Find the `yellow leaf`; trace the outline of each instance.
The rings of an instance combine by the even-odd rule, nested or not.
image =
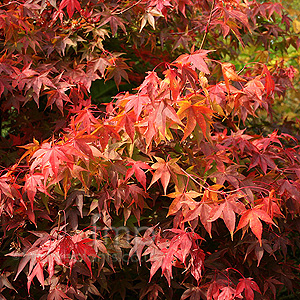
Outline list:
[[[296,34],[300,33],[300,20],[299,22],[296,18],[293,22],[293,27],[294,31]]]

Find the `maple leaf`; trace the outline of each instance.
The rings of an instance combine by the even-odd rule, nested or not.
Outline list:
[[[194,232],[188,232],[184,230],[177,229],[173,229],[167,230],[176,234],[170,241],[160,237],[160,233],[158,233],[155,239],[156,244],[151,244],[148,248],[143,254],[144,255],[150,254],[149,261],[152,263],[149,282],[160,267],[162,269],[162,273],[166,278],[170,287],[170,282],[172,275],[172,267],[176,262],[176,258],[185,264],[187,256],[193,251],[192,258],[193,262],[195,263],[193,267],[190,263],[190,267],[192,268],[193,275],[197,278],[201,275],[201,271],[203,266],[204,254],[198,247],[196,244],[196,240],[203,239],[201,236]]]
[[[54,273],[54,263],[61,265],[62,263],[61,258],[57,255],[57,251],[59,241],[52,239],[52,236],[44,232],[34,233],[39,236],[39,239],[35,241],[34,245],[31,245],[24,255],[19,264],[15,280],[24,268],[29,261],[30,263],[29,268],[29,272],[27,286],[29,291],[32,280],[36,277],[43,286],[44,284],[44,280],[43,267],[48,263],[48,270],[50,279]]]
[[[252,280],[252,278],[241,278],[243,279],[239,279],[239,283],[237,285],[236,290],[236,294],[241,294],[244,290],[245,295],[245,299],[253,300],[254,298],[254,292],[252,291],[256,291],[260,293],[261,293],[259,288],[255,281]]]
[[[164,190],[164,194],[166,194],[167,188],[170,181],[171,177],[176,185],[178,185],[177,175],[175,174],[184,174],[176,163],[179,159],[180,158],[174,158],[168,161],[166,161],[163,159],[159,157],[155,157],[157,161],[157,162],[152,165],[151,167],[156,170],[153,175],[151,182],[148,188],[150,188],[159,178],[161,182]]]
[[[55,288],[52,290],[51,290],[47,298],[47,300],[59,300],[72,299],[68,297],[62,290]]]
[[[25,182],[24,191],[26,191],[29,201],[30,199],[32,211],[33,209],[34,199],[37,191],[39,191],[51,197],[47,191],[45,187],[45,184],[41,181],[45,179],[44,178],[43,174],[39,173],[35,173],[31,174],[27,174],[25,178]]]
[[[164,294],[164,292],[162,288],[157,284],[150,284],[145,287],[145,288],[141,290],[140,295],[140,296],[139,300],[143,299],[146,296],[148,296],[148,299],[155,300],[157,300],[159,292],[163,294]]]
[[[197,89],[197,85],[196,85],[198,82],[199,81],[197,72],[190,67],[191,66],[185,65],[181,65],[183,66],[179,66],[181,70],[182,80],[184,82],[188,81],[191,85],[195,92]],[[203,77],[207,78],[204,76],[203,76]]]
[[[126,35],[126,28],[124,22],[124,20],[115,15],[110,15],[110,14],[108,11],[107,13],[103,13],[104,16],[105,14],[105,17],[101,24],[98,26],[100,27],[108,23],[109,21],[110,25],[112,34],[113,37],[117,32],[119,26],[120,27]]]
[[[254,167],[258,165],[261,167],[262,170],[266,175],[267,171],[268,167],[269,167],[273,170],[277,170],[277,168],[278,168],[273,159],[276,158],[277,158],[272,152],[266,151],[261,153],[259,152],[254,152],[252,156],[251,162],[249,166],[249,169]]]
[[[95,128],[95,125],[99,123],[99,121],[94,117],[93,113],[92,106],[88,106],[78,111],[76,111],[77,115],[71,119],[70,126],[73,128],[78,128],[76,129],[81,130],[85,129],[89,135]],[[80,125],[80,126],[77,125],[81,124]]]
[[[208,136],[209,124],[212,122],[211,117],[213,113],[211,109],[204,105],[204,101],[200,101],[194,104],[193,105],[191,99],[187,99],[179,102],[178,104],[180,108],[177,112],[178,116],[181,120],[186,117],[187,119],[187,123],[184,130],[184,135],[182,140],[185,140],[194,130],[197,123],[201,129],[204,136],[206,139]]]
[[[67,11],[69,18],[73,18],[72,17],[76,8],[77,11],[81,11],[81,7],[79,2],[77,1],[79,0],[62,0],[59,7],[59,11],[63,10],[66,6],[67,7]]]
[[[117,104],[121,106],[124,106],[125,112],[127,112],[133,109],[135,113],[137,120],[140,115],[142,111],[147,105],[151,103],[151,100],[147,94],[139,93],[132,95],[131,96],[128,92],[124,95],[120,96],[117,97]]]
[[[129,265],[129,260],[132,256],[135,252],[138,258],[140,266],[141,264],[141,258],[144,247],[147,246],[151,245],[154,241],[154,240],[151,235],[152,235],[153,231],[154,230],[156,226],[148,228],[147,229],[144,234],[143,237],[135,237],[131,242],[133,245],[129,253],[128,259],[128,263]]]
[[[4,195],[10,198],[13,198],[12,193],[10,182],[11,179],[5,175],[2,175],[0,178],[0,201],[2,197],[2,195]]]
[[[237,231],[242,228],[243,228],[249,224],[252,231],[259,241],[260,245],[262,245],[262,241],[261,240],[263,227],[262,226],[261,220],[272,225],[275,225],[270,216],[262,209],[261,210],[261,205],[258,205],[250,209],[247,209],[242,215],[237,228],[236,231]]]
[[[122,79],[123,78],[128,82],[129,82],[128,75],[126,71],[124,71],[129,69],[129,67],[124,61],[124,59],[120,58],[116,58],[111,61],[111,60],[108,61],[112,64],[107,68],[106,72],[106,76],[107,74],[106,80],[112,79],[113,77],[118,89]]]
[[[47,90],[46,94],[49,95],[46,107],[52,106],[54,102],[55,103],[57,107],[61,112],[63,115],[63,102],[71,102],[70,98],[69,97],[65,92],[69,90],[71,87],[71,85],[69,83],[65,82],[60,82],[59,83],[60,77],[59,77],[55,80],[59,82],[56,83],[55,82],[56,88],[57,89],[48,91]]]
[[[43,143],[39,149],[32,155],[31,160],[33,161],[31,166],[31,170],[33,170],[39,165],[41,165],[43,173],[44,173],[49,166],[53,172],[57,178],[59,166],[65,162],[69,163],[73,163],[65,154],[61,145],[53,145],[53,146],[49,143]]]
[[[179,73],[178,73],[176,69],[168,68],[164,73],[166,78],[169,82],[173,100],[176,101],[178,97],[179,96],[184,84],[180,77],[181,77]]]
[[[207,300],[217,300],[220,298],[218,298],[220,294],[220,290],[223,290],[224,287],[228,287],[228,280],[226,279],[227,280],[220,278],[214,278],[214,279],[210,284],[207,293]],[[229,297],[231,297],[230,291],[232,291],[229,288]],[[221,297],[222,297],[225,295],[223,294]],[[221,299],[225,299],[223,298],[222,298]]]
[[[38,106],[39,106],[39,100],[40,92],[43,86],[48,87],[56,88],[56,87],[53,83],[48,77],[49,71],[45,72],[36,76],[29,77],[25,79],[26,86],[25,90],[27,91],[31,88],[32,88],[34,93],[33,96],[34,99]]]
[[[222,63],[221,65],[226,87],[227,87],[227,91],[230,91],[229,80],[242,82],[246,82],[246,80],[242,78],[242,77],[237,74],[235,70],[236,70],[235,67],[232,63]]]
[[[262,75],[265,75],[265,87],[266,97],[267,97],[273,93],[275,89],[275,83],[271,76],[270,72],[265,64],[263,66]]]
[[[193,2],[190,0],[178,0],[174,1],[176,2],[176,10],[178,9],[186,18],[186,13],[185,15],[186,10],[186,6],[188,7],[189,5],[193,5]]]
[[[79,131],[74,133],[75,135],[74,137],[70,137],[63,146],[63,149],[67,155],[73,155],[74,157],[78,156],[84,158],[88,157],[88,158],[92,159],[96,156],[94,156],[95,151],[92,145],[92,141],[93,143],[99,139],[94,135],[86,135],[84,131]]]
[[[250,32],[250,26],[249,24],[247,15],[241,11],[232,8],[231,6],[229,10],[228,10],[224,7],[222,7],[224,11],[224,22],[227,23],[228,18],[235,19],[239,20]]]
[[[229,286],[224,286],[226,287],[221,288],[221,291],[219,295],[218,296],[217,300],[232,300],[234,299],[236,294],[236,290],[233,288]]]
[[[266,151],[266,150],[271,144],[272,143],[276,143],[283,147],[283,146],[280,140],[278,139],[282,136],[279,136],[277,131],[274,131],[274,132],[270,134],[266,137],[262,137],[258,139],[252,141],[252,144],[260,150]]]
[[[276,279],[272,277],[271,277],[267,279],[266,279],[264,283],[264,294],[265,294],[267,290],[271,290],[274,296],[274,300],[276,299],[277,287],[276,289],[275,285],[283,285],[283,283]]]
[[[104,77],[105,71],[107,67],[111,65],[111,63],[105,58],[101,57],[90,61],[89,62],[87,66],[87,71],[92,70],[92,72],[96,72],[99,71],[102,77]]]
[[[139,181],[146,191],[146,175],[144,171],[142,170],[144,169],[148,170],[152,168],[146,163],[141,161],[131,161],[127,163],[126,166],[131,166],[131,168],[127,170],[125,178],[125,181],[129,179],[134,173],[136,178]]]
[[[99,124],[95,124],[95,130],[91,134],[99,137],[99,142],[103,152],[107,146],[109,141],[111,137],[117,139],[117,141],[120,137],[115,126],[111,125],[104,121],[100,122],[97,123]]]
[[[211,177],[215,177],[216,179],[216,183],[219,185],[223,185],[225,181],[228,181],[233,187],[238,188],[241,180],[242,180],[246,177],[240,173],[236,170],[241,166],[235,165],[229,165],[224,172],[215,172],[209,176]]]
[[[121,128],[123,127],[128,135],[132,141],[133,142],[134,141],[135,129],[135,124],[136,116],[134,112],[135,111],[131,111],[127,113],[126,112],[122,113],[119,114],[111,119],[109,120],[113,122],[115,121],[118,127]]]
[[[180,125],[182,124],[179,118],[176,113],[175,109],[169,104],[167,99],[163,99],[165,100],[160,101],[158,105],[155,105],[153,113],[151,113],[148,119],[148,122],[151,122],[162,134],[164,136],[166,135],[167,125],[166,127],[167,120],[170,120],[175,123]]]
[[[269,216],[273,219],[274,215],[276,217],[283,217],[283,215],[280,210],[280,208],[278,204],[280,200],[274,197],[275,189],[271,190],[268,197],[265,197],[261,199],[258,199],[256,203],[259,205],[261,205],[262,209],[266,211]]]
[[[144,199],[149,196],[148,195],[144,190],[137,185],[135,184],[127,184],[126,187],[126,196],[127,194],[126,201],[130,202],[129,203],[129,206],[133,204],[134,203],[142,210],[144,207]],[[139,222],[139,217],[137,217],[137,218]],[[132,197],[129,197],[130,196]]]
[[[38,280],[41,284],[44,289],[44,280],[43,267],[41,263],[39,262],[38,261],[31,273],[28,277],[27,287],[28,289],[28,294],[29,292],[31,283],[34,277],[37,277]]]
[[[262,258],[264,254],[264,251],[266,251],[276,259],[275,255],[272,253],[276,250],[273,250],[270,244],[267,240],[263,239],[262,240],[262,246],[260,246],[257,240],[252,241],[247,249],[246,254],[244,259],[244,263],[246,261],[249,254],[254,250],[255,255],[257,259],[257,267],[259,266]]]
[[[147,22],[151,25],[154,30],[155,30],[155,20],[154,16],[159,17],[163,16],[159,11],[153,8],[149,11],[148,11],[143,15],[141,23],[140,32],[142,31]]]
[[[33,63],[28,63],[30,64],[25,65],[20,73],[19,69],[18,72],[14,77],[15,77],[12,83],[13,88],[14,87],[18,86],[19,91],[20,90],[23,90],[27,81],[25,80],[31,78],[34,76],[37,76],[39,73],[34,70],[30,68],[32,64]]]
[[[225,108],[226,104],[226,95],[228,91],[226,85],[223,83],[217,83],[219,84],[209,86],[208,89],[209,94],[210,98],[213,102],[215,102],[223,108]],[[231,88],[231,87],[232,86],[228,87]]]
[[[259,79],[260,78],[255,78],[247,82],[243,90],[247,95],[250,100],[254,102],[254,110],[255,110],[260,106],[264,105],[263,98],[262,98],[264,90],[265,89],[262,83]],[[265,103],[265,107],[266,109],[268,108]]]
[[[195,248],[190,252],[191,254],[191,259],[189,263],[192,276],[196,279],[199,284],[201,277],[202,279],[202,272],[204,268],[204,264],[205,254],[203,250],[199,248]]]
[[[189,64],[187,65],[191,64],[193,69],[195,69],[195,68],[204,73],[208,74],[210,73],[206,63],[204,59],[206,59],[209,52],[212,52],[209,50],[201,50],[203,49],[192,52],[191,54],[184,54],[180,56],[176,59],[175,64]]]
[[[144,93],[148,95],[152,102],[154,100],[158,93],[158,91],[159,85],[161,81],[156,72],[152,71],[151,72],[147,72],[148,75],[145,78],[143,82],[140,86],[139,89],[139,93],[144,94]],[[136,110],[137,114],[139,110]]]
[[[202,287],[196,286],[198,287],[191,285],[187,285],[188,289],[184,291],[184,292],[181,297],[180,300],[184,300],[190,297],[190,300],[197,300],[202,298],[205,299],[205,296],[203,290],[202,292]],[[201,297],[202,296],[204,297]]]
[[[97,255],[93,247],[89,245],[93,240],[89,238],[82,238],[79,234],[72,236],[72,240],[74,244],[72,249],[75,254],[75,256],[77,259],[78,260],[80,256],[86,264],[87,265],[91,275],[92,277],[91,259],[90,261],[89,256],[91,256],[95,258],[97,257]]]
[[[177,213],[177,211],[181,209],[186,212],[186,208],[192,210],[196,208],[196,206],[197,202],[192,198],[196,198],[200,196],[201,194],[197,192],[193,191],[188,191],[190,192],[176,192],[166,195],[169,197],[175,198],[169,207],[169,211],[168,212],[167,217],[173,214]]]
[[[12,285],[8,279],[7,277],[11,274],[10,273],[6,271],[6,272],[4,271],[0,276],[0,287],[2,291],[5,288],[3,287],[8,288],[15,291],[17,294],[17,291]],[[5,300],[4,298],[3,300]]]
[[[203,197],[203,198],[199,204],[198,202],[198,204],[194,210],[190,210],[186,215],[183,221],[184,222],[189,222],[194,220],[200,217],[200,220],[204,227],[211,237],[211,232],[212,224],[213,223],[209,222],[210,214],[212,209],[211,205],[208,204],[204,201],[206,201],[206,197]]]
[[[231,239],[233,240],[233,233],[235,228],[235,224],[236,218],[235,213],[241,214],[245,211],[245,207],[242,203],[238,201],[236,196],[232,195],[224,199],[226,200],[220,204],[212,209],[211,214],[211,218],[207,221],[212,222],[216,220],[220,217],[222,218],[231,235]]]

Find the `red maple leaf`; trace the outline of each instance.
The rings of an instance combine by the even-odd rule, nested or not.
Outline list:
[[[177,124],[182,125],[182,124],[179,118],[176,113],[175,109],[171,106],[168,99],[162,99],[157,103],[153,106],[153,110],[151,111],[150,112],[148,117],[147,119],[149,128],[155,129],[154,130],[152,134],[152,130],[148,130],[146,134],[150,133],[150,136],[157,134],[158,129],[164,137],[166,136],[167,132],[167,130],[169,127],[167,122],[169,122]]]
[[[262,75],[265,75],[264,82],[265,80],[265,87],[266,97],[267,97],[273,93],[275,89],[275,83],[271,76],[270,72],[265,64],[263,66]]]
[[[131,110],[132,111],[120,113],[116,116],[110,119],[110,121],[115,122],[116,122],[116,126],[121,129],[122,128],[123,128],[130,138],[132,142],[134,142],[135,128],[135,123],[136,117],[135,112]]]
[[[242,293],[244,290],[245,295],[245,299],[249,300],[253,300],[254,298],[254,292],[252,291],[256,291],[260,293],[261,293],[259,288],[257,284],[251,279],[253,278],[244,278],[240,279],[238,284],[236,288],[236,293],[237,295]]]
[[[62,290],[55,288],[54,289],[50,291],[48,296],[47,299],[48,300],[59,300],[72,299],[68,297]]]
[[[126,175],[125,180],[128,180],[134,173],[137,180],[139,181],[146,191],[146,176],[145,171],[142,170],[145,169],[147,170],[152,168],[146,163],[141,161],[130,161],[130,162],[126,164],[126,166],[130,166],[132,167],[128,169]]]
[[[157,162],[152,165],[151,167],[156,170],[153,175],[151,182],[148,188],[150,188],[159,178],[163,186],[164,192],[166,195],[167,188],[171,178],[171,176],[176,185],[177,182],[178,184],[177,175],[175,174],[184,174],[176,163],[179,159],[179,158],[172,159],[168,161],[166,161],[163,159],[159,157],[155,157],[157,161]]]
[[[275,225],[270,216],[261,208],[261,204],[247,210],[243,213],[238,225],[236,231],[249,225],[253,233],[257,238],[259,241],[260,245],[262,245],[261,239],[262,235],[262,231],[263,229],[262,224],[260,220],[262,220],[267,223]]]
[[[235,194],[224,199],[224,202],[213,208],[211,212],[211,218],[207,221],[212,222],[216,220],[220,217],[222,218],[231,235],[232,240],[233,238],[233,233],[235,228],[235,224],[236,218],[235,213],[242,214],[243,211],[245,211],[245,207],[242,203],[238,201],[237,196],[236,198]]]
[[[168,79],[173,100],[176,101],[178,97],[180,94],[180,92],[184,85],[182,79],[181,81],[181,76],[176,69],[170,68],[164,72],[166,79]]]
[[[139,89],[139,93],[146,94],[148,95],[152,102],[154,100],[157,95],[160,82],[161,81],[156,72],[152,71],[151,72],[147,72],[148,75],[145,78],[142,84],[140,85]]]
[[[151,245],[154,241],[154,240],[151,235],[152,235],[153,231],[154,230],[156,226],[155,226],[147,229],[144,234],[143,237],[135,237],[131,242],[133,245],[129,253],[128,260],[128,264],[130,259],[135,252],[138,258],[140,266],[141,264],[141,258],[144,247],[147,246]]]
[[[58,145],[52,145],[49,143],[43,143],[40,148],[33,155],[31,159],[33,162],[31,166],[31,170],[34,170],[38,165],[41,166],[43,172],[47,170],[50,167],[56,177],[57,177],[58,173],[58,170],[60,165],[65,163],[65,162],[69,163],[73,163],[72,162],[69,157],[67,157],[62,148],[62,146]]]
[[[183,222],[187,222],[192,221],[199,218],[200,216],[200,220],[204,227],[211,237],[211,232],[212,224],[210,221],[209,223],[210,213],[212,209],[211,205],[210,205],[205,202],[205,198],[204,196],[200,203],[199,202],[195,209],[188,212],[185,217],[183,221]]]
[[[180,56],[176,59],[175,64],[191,64],[193,69],[198,69],[198,70],[207,74],[209,74],[210,73],[206,63],[204,59],[208,58],[207,57],[207,54],[212,51],[206,50],[201,50],[203,49],[192,52],[191,54],[184,54]]]
[[[219,294],[217,299],[220,300],[232,300],[234,299],[236,294],[236,290],[233,288],[229,286],[224,286],[226,287],[221,288],[221,290],[220,294]]]
[[[62,0],[59,7],[59,11],[63,10],[66,6],[67,7],[67,11],[69,18],[73,18],[72,17],[76,8],[77,11],[81,11],[81,7],[79,2],[77,1],[79,0]]]
[[[51,197],[47,191],[45,186],[42,180],[44,180],[44,178],[43,174],[39,173],[35,173],[31,174],[27,174],[25,178],[25,182],[24,191],[26,191],[28,199],[30,200],[32,209],[33,211],[34,198],[35,196],[37,191],[39,191]]]

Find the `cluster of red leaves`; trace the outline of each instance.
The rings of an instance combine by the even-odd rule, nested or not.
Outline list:
[[[155,48],[157,31],[167,22],[179,31],[161,30],[160,44],[173,44],[175,49],[181,44],[187,49],[200,30],[204,35],[202,42],[222,34],[223,38],[233,36],[243,44],[241,31],[255,31],[256,17],[270,18],[275,13],[282,16],[280,4],[232,1],[214,1],[212,6],[206,1],[115,1],[31,0],[17,4],[6,1],[0,8],[0,28],[5,48],[0,61],[0,93],[4,110],[14,107],[18,111],[32,99],[39,105],[43,96],[47,97],[46,108],[55,104],[61,112],[68,110],[68,120],[57,136],[22,146],[26,151],[14,165],[1,171],[0,182],[0,212],[6,258],[21,257],[17,268],[7,270],[1,276],[2,288],[14,289],[7,277],[15,270],[15,281],[26,273],[28,292],[42,290],[32,282],[38,281],[45,290],[44,299],[84,299],[103,295],[110,290],[113,297],[116,286],[123,299],[127,290],[140,291],[140,298],[157,299],[162,292],[168,298],[180,293],[180,284],[187,288],[180,298],[217,300],[246,299],[270,299],[276,296],[276,289],[284,284],[291,292],[298,288],[299,269],[288,253],[299,241],[288,236],[299,236],[300,190],[300,154],[294,138],[276,131],[265,137],[248,133],[240,129],[249,117],[255,117],[260,108],[270,112],[275,93],[283,95],[292,76],[288,70],[272,74],[264,63],[250,64],[243,72],[238,72],[233,64],[213,59],[214,51],[191,48],[189,52],[166,64],[162,72],[150,71],[134,93],[120,93],[102,112],[87,99],[92,82],[99,78],[114,79],[118,86],[127,76],[128,66],[120,54],[105,50],[103,44],[108,35],[125,35],[129,29],[133,32],[130,39],[149,37],[147,43]],[[147,280],[131,279],[140,283],[133,286],[128,279],[136,273],[132,260],[135,253],[140,264],[139,272],[145,271]],[[125,272],[127,277],[121,283],[108,285],[113,272]],[[132,236],[135,223],[149,227],[143,236]],[[114,231],[124,224],[129,226],[130,234]],[[168,285],[157,281],[159,268]],[[270,32],[259,35],[267,45]],[[268,28],[274,35],[280,32],[277,25]],[[127,272],[123,258],[129,250]],[[8,250],[6,237],[10,238]]]
[[[15,176],[18,166],[1,176],[2,212],[4,229],[12,229],[16,223],[16,209],[25,224],[26,219],[36,224],[36,217],[51,220],[50,215],[40,211],[40,201],[48,203],[60,196],[64,198],[66,214],[64,222],[60,217],[58,222],[77,230],[79,222],[78,215],[82,218],[86,215],[83,208],[89,203],[89,215],[93,215],[96,208],[98,221],[106,228],[112,228],[113,215],[122,212],[125,225],[132,213],[139,223],[144,210],[149,208],[146,199],[153,197],[152,192],[162,186],[161,194],[173,199],[168,208],[168,216],[173,218],[173,227],[164,232],[164,238],[159,231],[151,236],[153,229],[147,231],[143,237],[134,237],[129,259],[136,251],[140,263],[143,249],[147,247],[143,254],[150,255],[148,261],[151,265],[150,281],[160,267],[170,287],[173,267],[184,268],[187,279],[190,273],[203,293],[202,279],[209,278],[210,269],[216,271],[210,264],[205,268],[205,257],[212,257],[202,249],[197,241],[204,239],[195,231],[204,227],[212,240],[222,224],[219,219],[223,220],[234,242],[238,240],[237,233],[241,228],[243,237],[248,230],[246,243],[250,243],[244,258],[249,259],[253,249],[259,267],[265,250],[274,256],[280,248],[264,237],[270,235],[279,225],[285,211],[286,219],[299,213],[297,175],[300,162],[297,148],[284,148],[282,142],[292,137],[275,132],[267,137],[246,135],[241,129],[228,135],[226,130],[212,132],[212,126],[215,116],[237,116],[242,119],[249,114],[254,114],[258,107],[269,107],[269,95],[275,93],[272,87],[272,77],[262,80],[265,65],[257,75],[255,69],[252,78],[245,79],[237,75],[228,63],[223,69],[227,83],[203,84],[204,72],[209,74],[207,51],[199,50],[180,57],[168,67],[162,80],[154,71],[149,73],[135,94],[126,93],[119,95],[116,103],[107,106],[107,115],[102,118],[93,116],[98,112],[91,106],[80,110],[72,118],[69,126],[61,138],[41,143],[35,142],[26,146],[27,151],[23,156],[30,165],[25,176]],[[68,265],[70,269],[82,259],[92,274],[90,257],[96,257],[96,251],[88,244],[91,240],[74,235],[41,233],[39,239],[32,245],[28,245],[20,264],[18,275],[29,261],[28,288],[35,276],[44,286],[44,267],[48,265],[49,281],[54,275],[54,266]],[[246,299],[253,299],[253,290],[261,292],[256,283],[247,284],[242,278],[235,288],[222,282],[217,287],[209,287],[207,293],[213,293],[212,299],[232,299],[240,296],[244,289]],[[191,288],[183,294],[183,299],[198,293],[197,288]],[[243,81],[239,89],[230,85],[233,80]],[[241,98],[250,105],[240,105]],[[16,184],[23,177],[23,186]],[[248,227],[256,238],[251,238]],[[218,281],[214,280],[212,284],[216,285]],[[202,72],[199,80],[198,71]]]

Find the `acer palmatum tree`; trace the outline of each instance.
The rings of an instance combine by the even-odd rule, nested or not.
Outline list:
[[[273,101],[282,98],[291,86],[296,70],[279,57],[298,48],[299,38],[291,29],[291,20],[278,3],[249,1],[204,1],[176,0],[134,1],[22,0],[3,2],[0,7],[1,56],[0,61],[1,127],[2,166],[0,179],[1,203],[1,299],[87,299],[110,298],[227,300],[234,299],[280,299],[280,295],[299,292],[299,263],[297,259],[299,240],[300,187],[299,182],[300,159],[298,141],[293,132],[264,129],[264,135],[247,128],[266,114],[271,118]]]

